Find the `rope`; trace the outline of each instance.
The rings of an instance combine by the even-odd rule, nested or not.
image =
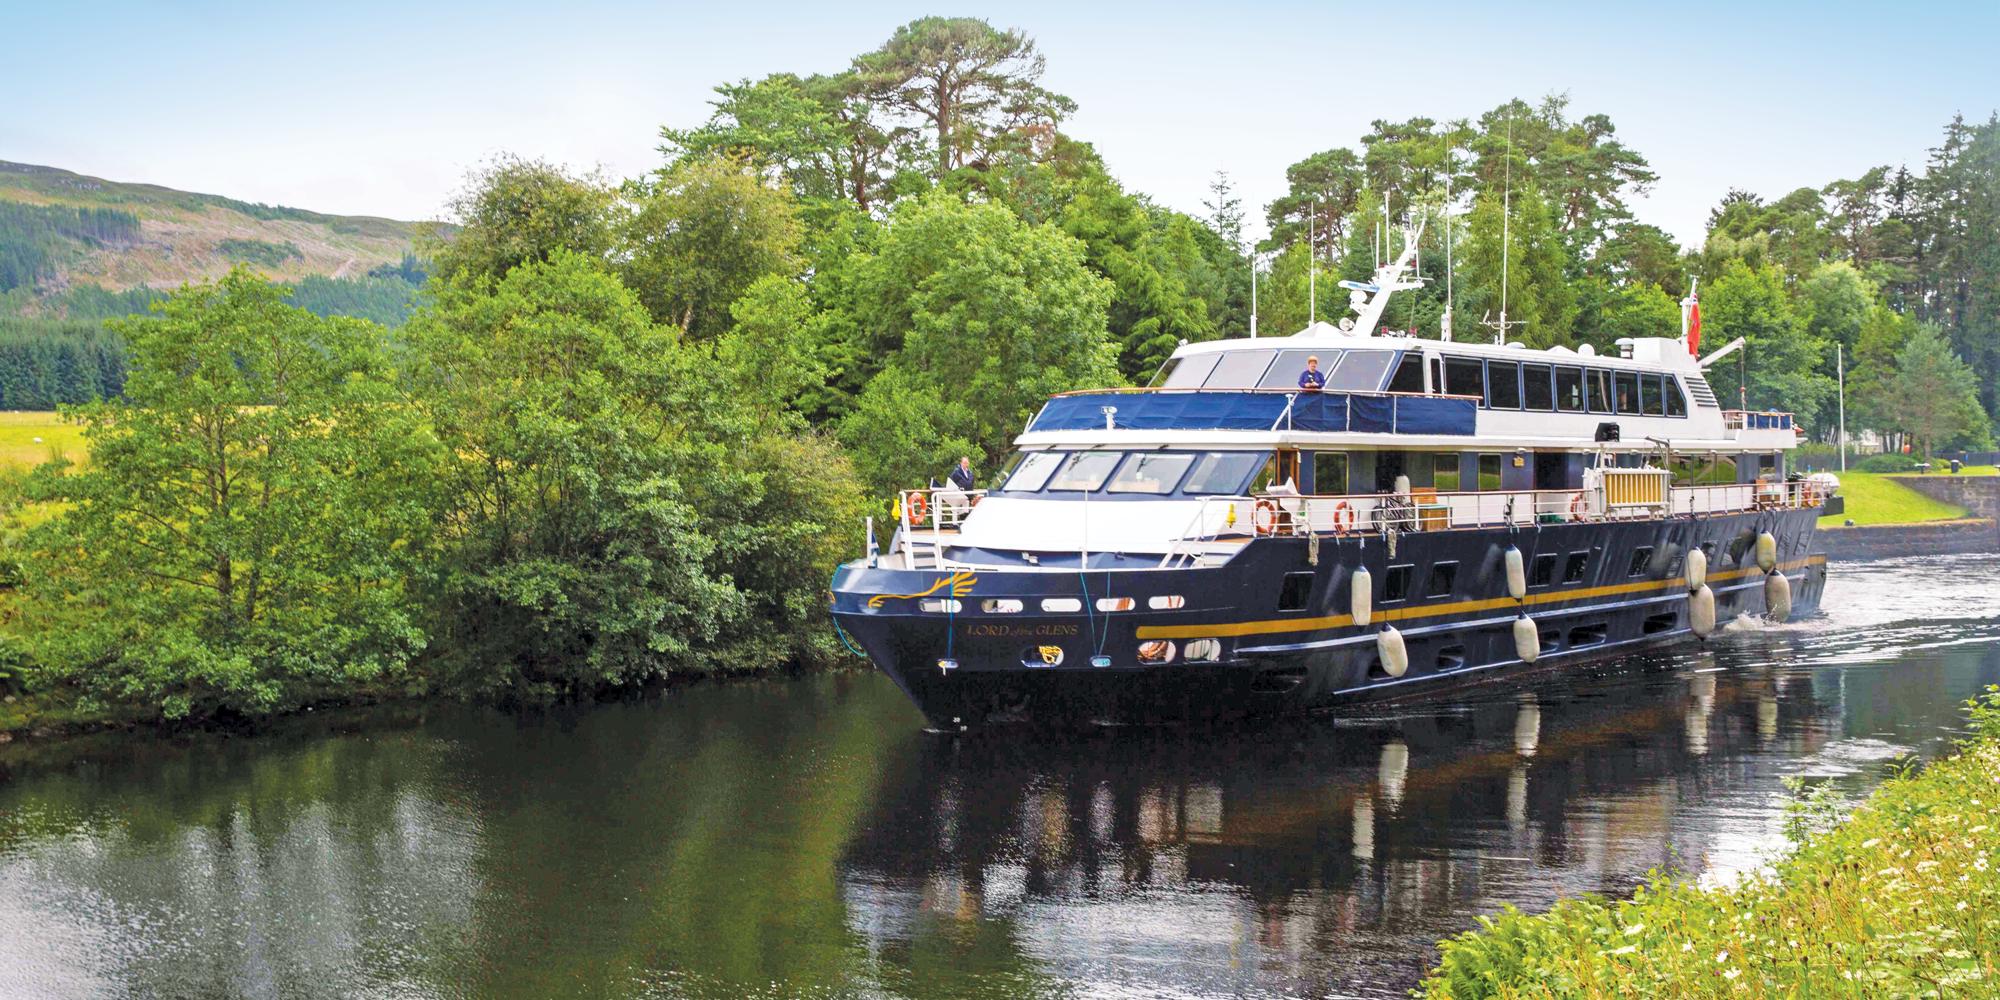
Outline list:
[[[843,645],[851,654],[866,659],[868,655],[851,641],[838,621],[837,617],[832,614],[832,603],[830,599],[829,608],[829,617],[838,637]],[[829,593],[831,598],[833,583],[837,578],[838,568],[836,567],[829,579]]]

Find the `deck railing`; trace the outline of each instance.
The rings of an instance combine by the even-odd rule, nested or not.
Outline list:
[[[1661,504],[1608,503],[1603,488],[1518,491],[1439,492],[1417,489],[1405,494],[1343,495],[1262,494],[1251,496],[1207,498],[1180,538],[1175,539],[1160,566],[1186,565],[1198,557],[1202,543],[1255,536],[1342,535],[1385,531],[1425,531],[1636,519],[1677,514],[1705,514],[1806,507],[1820,504],[1831,491],[1811,481],[1670,486]]]
[[[1793,413],[1782,411],[1752,411],[1736,409],[1725,409],[1723,413],[1726,429],[1781,430],[1789,430],[1794,428],[1795,417]]]

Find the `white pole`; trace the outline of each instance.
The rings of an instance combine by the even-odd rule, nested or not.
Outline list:
[[[1314,199],[1309,216],[1309,238],[1308,242],[1309,262],[1309,327],[1316,323],[1316,270],[1317,264],[1316,243],[1316,229],[1317,199]]]
[[[1250,318],[1250,337],[1254,340],[1257,336],[1258,327],[1257,318],[1257,282],[1258,278],[1256,254],[1253,250],[1249,257],[1252,274],[1252,310]]]
[[[1842,345],[1837,344],[1837,378],[1839,409],[1839,423],[1837,431],[1837,444],[1839,455],[1840,471],[1846,472],[1844,397],[1844,349]]]

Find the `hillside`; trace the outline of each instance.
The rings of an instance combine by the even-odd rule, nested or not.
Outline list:
[[[143,286],[160,289],[221,275],[237,262],[247,262],[274,279],[294,283],[314,275],[337,278],[364,277],[371,268],[401,263],[422,224],[365,216],[339,216],[245,202],[220,196],[185,192],[154,185],[110,181],[55,168],[0,161],[0,294],[26,287],[43,299],[86,285],[118,292]]]

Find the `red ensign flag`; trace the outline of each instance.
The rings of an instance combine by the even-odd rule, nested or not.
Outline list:
[[[1687,343],[1690,354],[1698,356],[1698,349],[1701,331],[1701,325],[1698,301],[1690,301],[1690,307]]]

